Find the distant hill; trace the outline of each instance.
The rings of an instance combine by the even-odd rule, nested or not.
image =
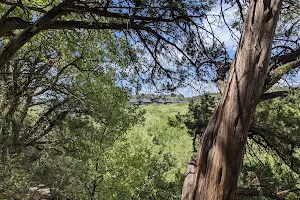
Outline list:
[[[140,94],[131,96],[130,103],[134,105],[141,105],[160,104],[173,104],[185,102],[196,101],[201,99],[201,98],[204,94],[196,96],[192,97],[185,97],[182,95],[172,93],[170,94]],[[271,88],[270,88],[268,92],[281,91],[288,91],[292,92],[300,89],[299,87],[281,87],[275,86]],[[220,93],[211,93],[209,94],[205,94],[206,95],[214,96],[217,101],[220,97]]]
[[[133,99],[140,99],[138,100],[144,99],[148,99],[153,101],[154,100],[164,100],[164,101],[168,100],[179,101],[183,101],[187,99],[182,95],[178,95],[173,93],[170,94],[142,94],[134,95],[130,98]]]

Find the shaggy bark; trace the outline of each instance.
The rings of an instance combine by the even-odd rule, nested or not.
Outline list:
[[[300,190],[298,189],[293,187],[280,191],[273,191],[268,188],[264,188],[263,186],[258,186],[260,187],[246,188],[237,188],[236,193],[237,196],[243,196],[256,197],[263,196],[271,199],[282,200],[285,198],[282,196],[289,192],[294,190],[295,191]],[[194,182],[193,180],[195,176],[196,164],[196,155],[194,155],[191,160],[188,164],[184,182],[183,186],[183,190],[182,199],[184,199],[188,198],[190,192],[191,186],[192,186]]]
[[[198,153],[193,185],[188,195],[183,195],[182,199],[187,200],[229,200],[234,199],[237,185],[238,178],[242,162],[248,133],[256,106],[260,100],[260,98],[263,93],[264,85],[267,74],[271,51],[271,46],[274,36],[275,30],[282,4],[282,0],[252,0],[245,21],[243,33],[234,60],[231,65],[229,76],[225,91],[210,121],[202,138]],[[187,192],[183,190],[183,194]]]

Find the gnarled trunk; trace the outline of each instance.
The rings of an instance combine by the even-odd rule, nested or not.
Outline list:
[[[275,30],[282,4],[282,0],[252,0],[250,4],[244,27],[243,33],[236,53],[235,58],[231,65],[227,86],[218,106],[209,122],[205,132],[202,138],[197,157],[197,164],[194,176],[194,182],[191,188],[183,188],[182,200],[229,200],[234,199],[240,170],[243,158],[247,138],[247,134],[257,105],[263,92],[263,88],[268,68],[271,51],[271,46],[274,36]],[[186,190],[189,190],[188,195]]]

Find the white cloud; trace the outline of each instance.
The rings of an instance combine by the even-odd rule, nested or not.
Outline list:
[[[199,81],[194,83],[193,83],[188,86],[177,89],[177,92],[180,94],[184,95],[185,97],[189,97],[198,96],[205,93],[216,93],[219,91],[214,83],[208,83]]]

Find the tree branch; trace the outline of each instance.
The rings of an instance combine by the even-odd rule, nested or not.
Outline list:
[[[61,3],[57,6],[54,7],[49,11],[42,17],[33,24],[27,27],[18,35],[14,37],[1,49],[0,54],[0,72],[4,67],[5,65],[20,48],[33,37],[42,30],[46,29],[47,25],[48,26],[62,14],[61,9],[65,6],[69,4],[75,0],[66,0]]]
[[[268,76],[265,82],[264,91],[266,91],[279,81],[284,75],[289,73],[291,71],[299,67],[300,65],[300,55],[299,53],[298,57],[293,60],[294,61],[287,62],[282,65],[281,65],[275,69],[271,70],[268,74]],[[300,54],[300,51],[299,52]]]
[[[178,15],[177,17],[167,18],[163,18],[162,16],[156,17],[149,16],[133,15],[125,13],[118,13],[109,11],[105,9],[94,8],[86,7],[88,6],[70,5],[72,6],[65,7],[63,10],[69,13],[73,12],[74,13],[82,14],[87,13],[94,14],[98,16],[105,17],[115,18],[122,19],[126,19],[131,20],[131,19],[144,21],[157,22],[174,22],[180,20],[187,20],[191,17],[201,17],[199,16],[194,16]]]
[[[275,193],[269,190],[254,188],[237,188],[236,195],[243,196],[252,196],[250,197],[257,196],[262,196],[277,200],[284,200],[284,198],[282,196],[278,195]]]
[[[272,99],[279,97],[284,97],[288,96],[289,92],[288,94],[288,91],[278,91],[276,92],[272,92],[263,94],[260,99],[260,101],[264,101]]]
[[[244,18],[243,13],[243,9],[240,1],[238,0],[236,0],[236,2],[238,5],[241,18],[243,22],[245,21]]]

